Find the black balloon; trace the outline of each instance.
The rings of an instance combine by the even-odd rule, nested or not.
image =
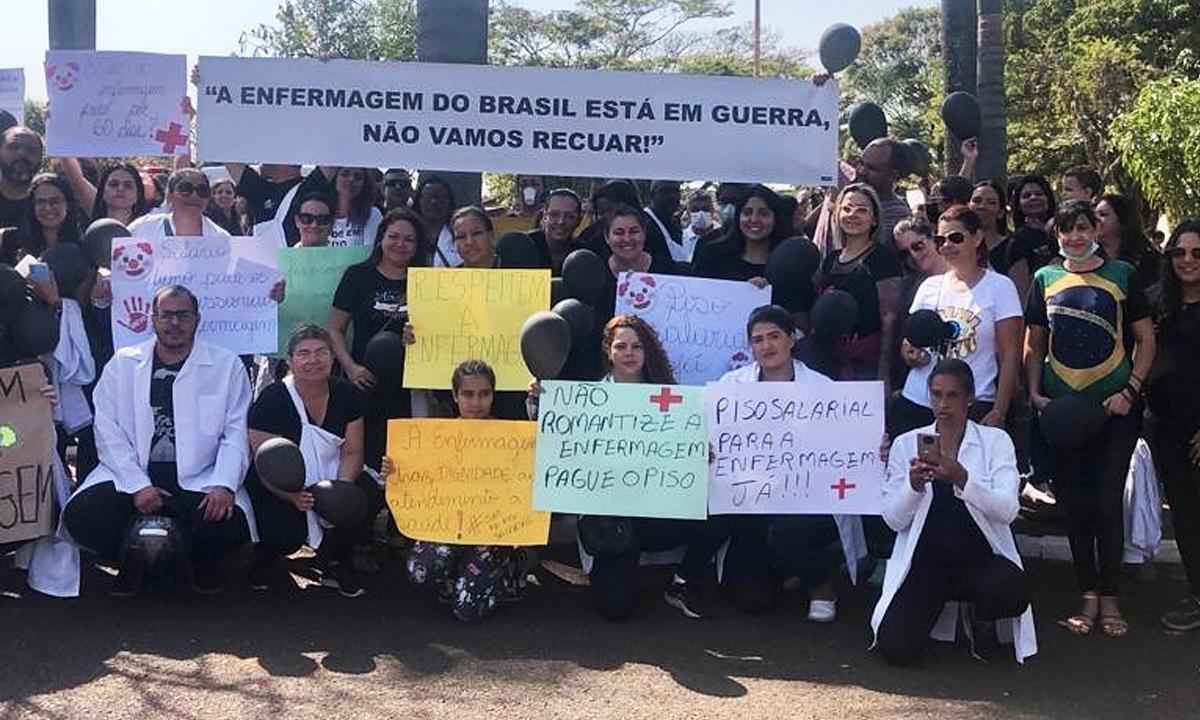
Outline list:
[[[822,64],[828,73],[835,74],[852,64],[857,57],[861,49],[861,37],[859,33],[854,27],[841,23],[835,23],[825,30],[819,41],[819,56]]]
[[[1107,419],[1104,409],[1100,402],[1082,395],[1070,394],[1053,399],[1042,411],[1038,420],[1040,430],[1047,443],[1056,448],[1077,449],[1085,444],[1102,430]]]
[[[394,378],[399,376],[403,365],[405,353],[405,347],[401,333],[390,330],[382,330],[372,337],[367,344],[364,351],[363,364],[369,370],[381,381],[387,378]]]
[[[906,319],[903,331],[903,337],[908,340],[911,345],[918,348],[938,348],[952,336],[952,331],[949,326],[935,310],[923,309],[913,313]]]
[[[812,277],[820,263],[820,253],[814,243],[805,237],[793,237],[783,241],[770,253],[765,270],[765,276],[775,288],[794,282],[797,277]]]
[[[566,298],[553,306],[552,312],[561,316],[567,321],[571,329],[573,339],[580,339],[588,337],[595,328],[595,313],[591,307],[573,298]]]
[[[50,268],[53,273],[60,295],[67,297],[74,296],[80,284],[82,284],[91,271],[91,264],[82,247],[73,243],[60,243],[44,252],[42,259]]]
[[[84,233],[82,243],[89,259],[94,266],[108,268],[111,263],[111,249],[113,239],[119,237],[129,237],[130,233],[126,226],[116,220],[109,218],[102,218],[92,222]]]
[[[25,304],[18,313],[15,318],[9,321],[10,335],[17,349],[18,355],[22,357],[31,357],[53,352],[59,342],[59,320],[54,310],[41,302],[33,301]]]
[[[854,328],[858,312],[858,305],[853,296],[843,290],[829,290],[821,295],[814,304],[811,313],[811,322],[813,335],[816,339],[824,341],[834,340],[850,334]]]
[[[925,176],[929,174],[932,159],[929,149],[925,144],[918,140],[909,138],[901,142],[907,149],[911,165],[909,169],[911,173],[921,176]]]
[[[360,525],[367,520],[367,503],[363,491],[351,482],[335,480],[323,480],[311,486],[309,490],[313,495],[315,512],[335,527],[342,528],[352,528]]]
[[[562,276],[568,298],[572,297],[595,308],[602,300],[609,270],[605,262],[593,251],[586,249],[579,249],[570,253],[564,260]]]
[[[509,232],[500,238],[496,249],[500,267],[510,269],[537,269],[541,264],[541,257],[536,245],[528,234],[520,232]]]
[[[305,480],[305,465],[303,457],[298,447],[287,438],[277,437],[263,442],[256,451],[254,457],[254,465],[258,475],[262,482],[281,492],[294,493],[303,489]]]
[[[538,379],[554,379],[561,371],[569,355],[572,343],[572,332],[570,324],[562,316],[550,311],[536,312],[528,318],[521,331],[520,344],[523,358],[530,372]]]
[[[118,553],[118,557],[123,583],[132,590],[140,589],[143,578],[151,578],[161,581],[179,577],[187,566],[186,540],[174,517],[159,515],[137,515],[130,524]]]
[[[860,102],[851,107],[848,114],[848,122],[850,133],[860,148],[864,148],[873,141],[888,136],[888,123],[884,112],[877,104],[870,102]]]
[[[975,97],[970,93],[963,91],[957,91],[946,97],[941,109],[941,115],[945,125],[955,137],[963,140],[978,137],[981,127],[981,113],[979,105]]]

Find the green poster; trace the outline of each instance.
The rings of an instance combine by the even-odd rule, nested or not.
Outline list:
[[[708,476],[708,449],[703,388],[605,382],[572,382],[544,381],[540,398],[533,501],[534,509],[579,514],[691,519],[707,517]]]
[[[293,247],[278,249],[278,270],[286,279],[286,297],[278,309],[279,353],[285,353],[289,336],[296,327],[310,323],[326,327],[334,294],[346,268],[367,258],[370,252],[370,247]]]

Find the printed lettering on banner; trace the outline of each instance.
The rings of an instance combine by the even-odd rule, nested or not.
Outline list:
[[[389,420],[387,453],[397,469],[387,481],[386,498],[397,527],[404,536],[430,542],[469,545],[531,546],[547,544],[550,514],[533,510],[531,499],[536,423],[521,421],[445,419]]]
[[[187,92],[186,56],[143,53],[54,50],[46,52],[45,63],[46,84],[51,110],[46,119],[46,147],[48,156],[101,157],[126,157],[152,155],[187,155],[190,124],[183,102]]]
[[[53,478],[56,448],[56,436],[49,401],[40,394],[40,389],[48,382],[41,364],[32,363],[0,369],[0,544],[30,540],[50,534],[56,521],[53,510]]]
[[[539,404],[537,460],[534,478],[534,507],[541,510],[584,514],[689,519],[704,519],[707,515],[708,436],[706,430],[703,388],[668,385],[544,381]]]
[[[315,163],[319,165],[433,167],[449,170],[606,177],[717,177],[730,181],[831,185],[836,183],[839,93],[836,79],[817,86],[812,81],[427,63],[384,63],[350,60],[200,57],[199,121],[200,158],[222,162]],[[247,127],[271,127],[270,133],[246,133]],[[770,147],[770,152],[746,153],[749,147]]]
[[[151,307],[154,294],[159,288],[171,285],[184,285],[199,298],[200,316],[197,337],[239,354],[275,353],[278,341],[278,305],[269,295],[279,278],[277,248],[252,237],[166,237],[157,239],[119,238],[114,240],[112,250],[112,322],[114,346],[118,348],[136,344],[153,337],[154,331]]]
[[[408,271],[407,296],[408,310],[416,341],[406,352],[403,385],[408,388],[449,389],[453,369],[465,360],[480,359],[491,365],[497,376],[497,391],[527,390],[530,375],[520,352],[520,332],[525,321],[534,313],[548,308],[550,301],[550,272],[546,270],[448,269],[414,268]]]
[[[285,300],[278,307],[278,350],[283,353],[291,333],[303,324],[325,325],[328,319],[333,297],[346,268],[366,259],[370,253],[370,247],[292,247],[278,249],[278,269],[287,281]]]
[[[755,308],[770,304],[772,295],[771,287],[760,289],[748,283],[643,273],[625,272],[619,280],[615,305],[615,313],[637,315],[654,327],[667,353],[680,383],[690,385],[701,385],[718,379],[727,372],[753,362],[745,331],[746,320]]]
[[[0,69],[0,110],[5,111],[13,115],[19,124],[24,124],[25,80],[23,68]]]
[[[705,390],[709,437],[715,456],[710,468],[709,510],[710,514],[851,514],[874,515],[881,514],[882,484],[886,469],[878,454],[884,430],[884,399],[882,382],[782,383],[712,383]]]

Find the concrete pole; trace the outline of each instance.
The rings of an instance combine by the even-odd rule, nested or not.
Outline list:
[[[48,0],[49,36],[49,49],[54,50],[94,50],[96,46],[96,0]]]
[[[417,0],[418,29],[417,60],[423,62],[487,64],[488,26],[488,0]],[[435,173],[452,187],[457,203],[461,206],[481,203],[481,173],[449,173],[432,168],[425,171]]]

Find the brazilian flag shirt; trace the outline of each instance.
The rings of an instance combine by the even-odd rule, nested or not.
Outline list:
[[[1044,266],[1036,272],[1026,311],[1026,324],[1048,328],[1048,350],[1042,374],[1042,393],[1051,399],[1076,392],[1101,401],[1124,388],[1130,375],[1133,338],[1131,327],[1134,323],[1149,316],[1149,305],[1143,290],[1135,281],[1135,268],[1126,262],[1106,260],[1100,267],[1088,272],[1069,271],[1060,263]]]

